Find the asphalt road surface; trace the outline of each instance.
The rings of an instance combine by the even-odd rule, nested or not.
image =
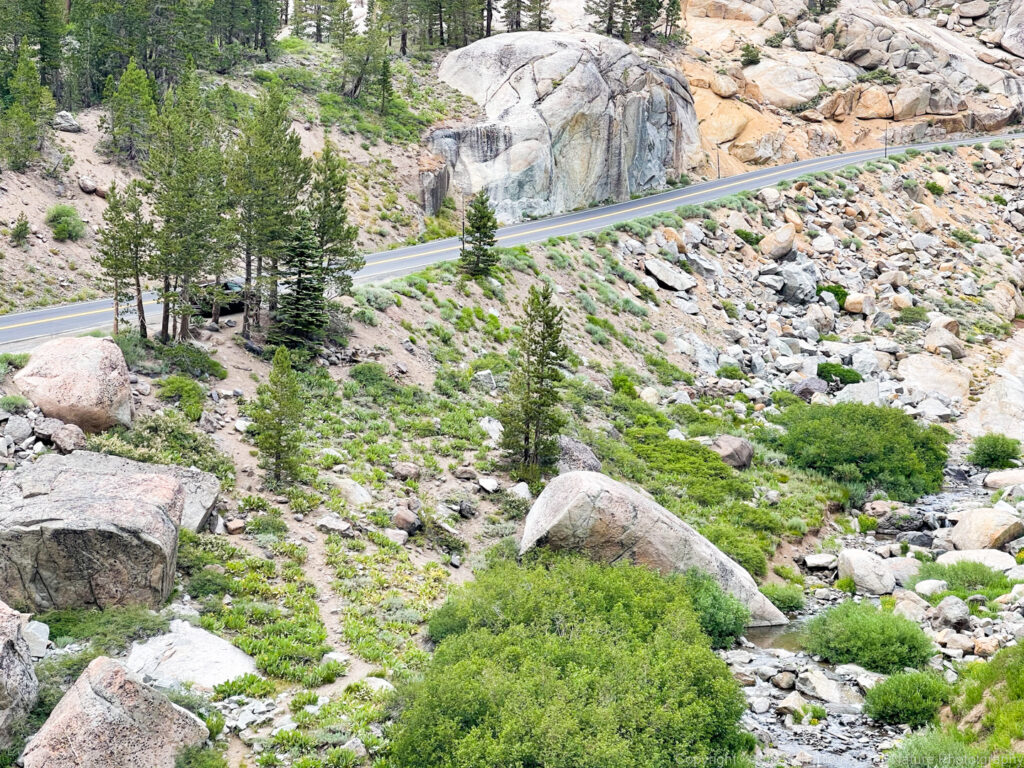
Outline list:
[[[816,158],[766,168],[717,180],[708,181],[632,200],[592,208],[548,218],[502,227],[497,233],[498,245],[511,246],[535,242],[554,237],[593,231],[627,220],[674,209],[685,204],[700,204],[742,191],[752,191],[812,172],[835,170],[883,157],[884,149],[862,150]],[[109,298],[0,316],[0,347],[11,349],[27,348],[29,341],[43,337],[83,333],[94,329],[109,328],[112,323],[112,303]],[[456,237],[366,255],[366,266],[355,277],[357,283],[377,282],[414,272],[432,264],[457,258],[461,242]],[[922,150],[947,145],[959,145],[1003,139],[1024,138],[1017,133],[956,139],[892,147],[887,150],[891,154],[914,148]],[[158,325],[160,304],[155,293],[146,295],[147,318],[151,328]]]

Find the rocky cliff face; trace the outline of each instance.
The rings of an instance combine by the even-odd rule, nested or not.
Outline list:
[[[451,174],[450,191],[463,196],[486,190],[495,204],[499,218],[505,221],[566,211],[606,199],[625,199],[635,193],[660,187],[697,163],[698,129],[692,98],[684,74],[647,61],[622,42],[584,32],[572,33],[518,33],[495,36],[449,54],[439,70],[441,79],[474,99],[483,108],[484,116],[479,122],[435,131],[428,140],[432,150],[444,159],[443,168],[430,177],[431,186],[444,171]]]

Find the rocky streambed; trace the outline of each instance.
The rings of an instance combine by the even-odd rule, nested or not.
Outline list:
[[[933,557],[942,557],[956,522],[991,509],[991,491],[984,486],[984,474],[973,474],[965,467],[954,467],[947,471],[948,486],[942,493],[919,500],[918,504],[884,512],[868,504],[868,509],[880,514],[881,525],[894,519],[914,520],[913,530],[836,535],[839,553],[809,552],[804,555],[804,572],[807,586],[805,607],[788,626],[751,629],[733,649],[719,652],[743,687],[749,706],[742,723],[762,744],[756,763],[764,768],[811,765],[839,768],[886,764],[885,752],[896,745],[909,728],[878,724],[862,712],[866,691],[886,677],[852,664],[830,665],[802,650],[803,628],[810,619],[851,596],[831,586],[837,577],[845,575],[839,561],[851,550],[872,557],[871,565],[893,575],[894,587],[890,589],[897,613],[918,622],[935,643],[936,653],[929,664],[950,682],[957,681],[959,664],[992,655],[999,647],[1015,644],[1024,634],[1024,590],[1020,588],[1002,598],[999,612],[985,617],[970,615],[965,602],[951,597],[932,607],[919,592],[928,593],[928,585],[922,584],[914,591],[905,587],[921,565],[913,552],[926,551]],[[854,599],[879,603],[882,596],[859,589]],[[1024,497],[1014,487],[1003,493],[1003,500]],[[1004,500],[997,505],[1018,515],[1022,511]],[[994,548],[978,551],[1007,555]]]

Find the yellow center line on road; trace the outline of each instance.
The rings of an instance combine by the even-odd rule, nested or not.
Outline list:
[[[644,209],[670,203],[679,202],[698,195],[714,192],[750,183],[751,179],[740,179],[733,182],[717,186],[712,189],[694,190],[676,196],[638,204],[627,209],[604,213],[584,218],[542,226],[504,237],[519,237],[532,235],[569,225],[586,223],[606,218],[629,215]],[[422,252],[374,261],[366,265],[371,267],[458,250],[458,246],[453,245]],[[825,165],[836,160],[835,156],[821,158],[798,169],[781,169],[769,172],[754,181],[758,182],[765,181],[774,176],[784,176],[798,170],[802,173],[810,172],[818,165]],[[862,150],[857,154],[874,152],[876,150]],[[853,161],[853,152],[846,159]],[[498,239],[502,239],[500,233]]]
[[[0,325],[0,331],[10,330],[23,327],[82,317],[112,312],[112,307],[106,307],[101,309],[93,310],[46,318],[6,325]],[[146,302],[143,306],[158,306],[160,302],[154,301],[152,302]]]

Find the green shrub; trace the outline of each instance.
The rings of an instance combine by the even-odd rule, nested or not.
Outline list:
[[[970,742],[972,737],[962,735],[950,729],[933,728],[909,734],[898,747],[888,755],[888,768],[981,768],[987,764],[986,752]]]
[[[818,615],[808,623],[805,635],[805,647],[807,651],[835,664],[854,663],[873,671],[888,674],[900,671],[907,667],[920,668],[932,655],[932,643],[917,624],[899,616],[884,612],[870,604],[847,601]]]
[[[837,285],[825,285],[816,287],[817,296],[825,292],[831,293],[835,298],[841,310],[844,307],[849,294],[847,290],[841,286]]]
[[[939,426],[921,427],[910,416],[895,408],[854,403],[843,403],[834,405],[795,405],[788,408],[777,418],[787,431],[777,438],[778,446],[797,466],[821,472],[840,482],[884,489],[892,499],[912,501],[925,494],[941,489],[947,452],[945,445],[952,437]]]
[[[0,410],[10,413],[18,414],[23,413],[29,410],[31,403],[28,399],[20,395],[5,395],[0,397]]]
[[[871,688],[866,694],[865,713],[873,719],[890,724],[905,724],[914,727],[920,727],[934,721],[941,706],[949,702],[951,687],[935,674],[926,672],[911,672],[895,674]]]
[[[202,414],[203,410],[204,393],[202,387],[192,379],[179,375],[172,375],[158,381],[157,397],[163,401],[177,400],[179,408],[190,421],[198,421]]]
[[[745,67],[755,65],[761,62],[760,50],[758,47],[748,43],[743,45],[741,52],[741,64]]]
[[[667,386],[680,381],[692,384],[694,379],[693,375],[681,369],[664,358],[657,355],[647,354],[644,359],[648,366],[655,375],[660,384]]]
[[[941,185],[936,182],[930,180],[925,183],[925,187],[929,192],[935,196],[940,196],[944,194],[945,190]]]
[[[857,590],[855,581],[850,577],[844,577],[836,581],[834,585],[835,589],[847,593],[851,595],[855,595]]]
[[[222,380],[227,377],[227,370],[207,352],[198,346],[188,343],[176,343],[167,345],[155,345],[154,352],[162,360],[169,371],[175,370],[196,378],[211,376]]]
[[[1020,441],[995,433],[990,433],[976,438],[973,442],[971,451],[967,458],[968,461],[980,467],[988,469],[1004,469],[1014,466],[1014,462],[1020,458]]]
[[[604,566],[576,557],[558,557],[545,553],[522,566],[508,560],[497,562],[450,596],[429,622],[430,635],[440,643],[420,680],[401,687],[399,697],[400,710],[391,744],[391,759],[406,768],[455,768],[511,764],[569,768],[586,764],[622,768],[672,764],[680,753],[698,761],[724,762],[750,750],[754,741],[737,726],[745,703],[725,664],[713,654],[691,606],[682,576],[665,577],[631,565]]]
[[[871,71],[859,74],[857,78],[858,82],[864,82],[875,83],[883,85],[895,85],[899,84],[899,78],[886,68],[878,68]]]
[[[804,596],[803,589],[797,584],[764,584],[760,590],[779,610],[787,613],[802,610],[804,606]]]
[[[865,533],[877,530],[878,526],[878,520],[873,516],[866,514],[860,514],[858,517],[858,526],[860,531]]]
[[[817,365],[817,376],[827,382],[836,383],[845,386],[849,384],[860,383],[863,379],[860,373],[854,369],[843,366],[840,364],[824,362]]]
[[[191,466],[215,474],[227,488],[234,485],[234,462],[219,450],[210,437],[194,428],[184,415],[172,409],[167,409],[160,413],[138,418],[131,429],[116,427],[103,434],[89,435],[87,439],[87,449],[149,463],[170,464],[187,467]]]
[[[716,374],[719,378],[723,378],[733,380],[747,380],[749,377],[744,373],[740,367],[734,364],[729,364],[720,367],[717,369]]]
[[[59,204],[51,207],[47,212],[46,223],[52,228],[54,239],[58,241],[64,241],[69,240],[76,241],[84,235],[85,227],[77,211],[73,206],[65,204]]]
[[[252,698],[266,698],[275,695],[276,687],[273,682],[255,674],[248,673],[214,686],[214,700],[221,700],[240,695]]]
[[[997,571],[981,563],[962,561],[947,565],[934,562],[927,562],[922,564],[917,574],[910,583],[911,588],[920,581],[934,579],[946,581],[948,585],[947,591],[940,594],[933,595],[930,599],[936,602],[943,597],[951,594],[964,599],[975,594],[984,594],[991,600],[1012,590],[1013,584],[1002,571]]]
[[[103,609],[62,609],[37,615],[35,619],[49,625],[51,637],[90,641],[93,647],[106,653],[116,653],[128,647],[132,641],[152,637],[167,631],[170,622],[167,618],[146,608],[135,606],[126,606]]]
[[[756,246],[760,243],[764,236],[738,227],[734,232],[738,237],[751,246]]]
[[[30,224],[24,212],[20,212],[12,229],[10,237],[13,244],[20,247],[25,245],[31,232]]]
[[[724,463],[719,455],[694,440],[671,440],[665,432],[656,427],[636,427],[626,430],[625,441],[635,454],[646,462],[659,473],[669,476],[676,487],[685,491],[687,496],[702,505],[720,504],[732,498],[748,498],[753,494],[750,485],[739,473]]]
[[[637,398],[638,394],[632,377],[625,370],[620,369],[613,371],[610,381],[614,392],[633,399]]]
[[[924,306],[916,305],[918,306],[905,307],[901,309],[899,314],[894,322],[901,324],[914,324],[923,323],[928,321],[928,311]]]
[[[724,591],[711,576],[695,569],[691,569],[683,577],[684,588],[691,604],[696,612],[701,628],[710,639],[713,648],[730,648],[742,633],[749,618],[749,612],[743,603],[732,595]]]
[[[228,768],[228,763],[221,747],[210,747],[202,745],[197,745],[186,748],[175,757],[175,768]]]

